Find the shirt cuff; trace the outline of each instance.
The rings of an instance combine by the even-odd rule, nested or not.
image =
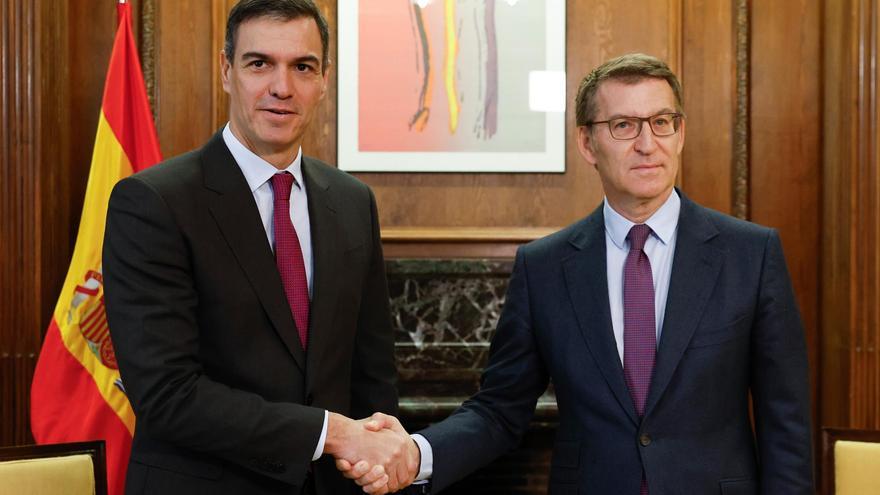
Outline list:
[[[329,414],[326,409],[324,412],[324,420],[322,430],[313,456],[311,460],[314,461],[318,460],[321,456],[323,452],[325,444],[327,434]]]
[[[428,480],[432,476],[433,470],[433,456],[432,447],[425,437],[419,434],[412,434],[411,437],[418,447],[420,451],[421,456],[419,473],[415,479],[418,481]]]

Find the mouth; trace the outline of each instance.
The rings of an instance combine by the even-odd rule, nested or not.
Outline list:
[[[275,115],[283,116],[286,115],[291,115],[295,113],[294,111],[284,109],[274,108],[266,108],[261,110],[271,113]]]
[[[662,168],[662,164],[639,164],[637,165],[632,167],[632,170],[649,170],[657,168]]]

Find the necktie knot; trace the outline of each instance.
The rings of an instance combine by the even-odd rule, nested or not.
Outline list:
[[[293,175],[288,172],[281,172],[272,176],[272,182],[273,192],[275,200],[284,200],[289,201],[291,191],[294,179]]]
[[[648,225],[644,224],[637,224],[632,227],[627,236],[631,244],[631,250],[635,250],[639,251],[643,249],[648,237],[652,231]]]

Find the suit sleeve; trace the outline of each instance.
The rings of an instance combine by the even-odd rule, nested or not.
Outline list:
[[[151,438],[191,451],[208,454],[291,484],[302,485],[323,425],[323,410],[290,403],[270,403],[258,395],[229,387],[213,380],[204,373],[200,360],[200,333],[211,329],[199,328],[197,320],[198,295],[187,245],[172,213],[160,195],[145,181],[133,176],[122,181],[114,188],[109,205],[103,251],[106,307],[111,334],[126,392],[136,414],[138,431],[143,431]]]
[[[379,231],[379,222],[375,199],[369,190],[370,232],[371,252],[367,274],[362,288],[361,301],[358,317],[351,380],[352,413],[353,418],[362,418],[380,411],[397,417],[398,411],[397,375],[394,357],[394,343],[389,305],[389,298],[383,253]]]
[[[772,230],[766,239],[757,314],[753,330],[752,347],[751,391],[754,404],[756,434],[761,477],[761,493],[768,495],[781,493],[806,495],[813,493],[811,445],[810,396],[807,356],[804,331],[778,235]]]
[[[537,400],[549,384],[548,372],[538,349],[531,314],[531,304],[525,257],[521,248],[517,254],[503,310],[490,349],[489,361],[481,377],[480,390],[448,418],[420,432],[430,443],[433,453],[432,493],[437,492],[516,447],[525,433],[534,414]]]

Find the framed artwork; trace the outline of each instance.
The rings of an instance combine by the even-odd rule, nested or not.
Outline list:
[[[338,166],[348,171],[422,172],[565,172],[565,0],[338,0]]]

